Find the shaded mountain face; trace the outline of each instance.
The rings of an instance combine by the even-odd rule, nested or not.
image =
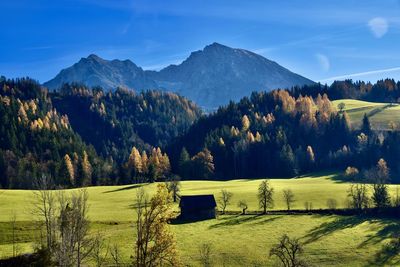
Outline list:
[[[122,87],[136,89],[153,89],[157,88],[156,83],[148,78],[144,71],[130,60],[115,60],[109,61],[92,54],[86,58],[82,58],[79,62],[68,68],[63,70],[53,79],[43,85],[51,89],[59,89],[65,83],[70,83],[75,82],[82,83],[90,87],[99,86],[106,90],[114,90],[118,87]]]
[[[159,89],[176,92],[192,100],[205,109],[212,109],[225,104],[232,100],[237,101],[244,96],[248,96],[252,91],[269,90],[280,88],[289,88],[296,85],[306,85],[313,84],[313,81],[294,73],[274,62],[247,50],[231,48],[217,43],[213,43],[202,50],[194,52],[184,61],[179,65],[171,65],[159,71],[144,71],[129,60],[121,61],[117,60],[109,61],[100,58],[94,55],[82,59],[71,67],[61,71],[55,78],[44,84],[51,89],[59,89],[64,82],[80,82],[90,86],[100,86],[108,90],[112,90],[119,86],[125,87],[137,90]]]

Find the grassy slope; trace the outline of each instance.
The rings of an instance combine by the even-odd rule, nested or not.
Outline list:
[[[346,111],[350,117],[353,126],[358,127],[360,126],[364,114],[368,114],[372,127],[375,129],[387,129],[390,121],[397,123],[400,119],[400,105],[396,104],[392,106],[388,103],[376,103],[357,100],[349,99],[342,99],[333,101],[334,106],[338,107],[338,104],[342,102],[346,104]]]
[[[217,266],[221,266],[224,260],[228,266],[248,266],[260,261],[266,261],[269,248],[275,243],[279,236],[285,233],[302,238],[306,245],[307,257],[317,266],[337,265],[344,266],[364,266],[376,261],[375,254],[381,249],[383,244],[392,231],[400,229],[397,222],[386,220],[377,220],[369,221],[352,217],[305,215],[286,215],[252,216],[223,216],[215,220],[192,223],[173,225],[182,259],[186,263],[196,266],[199,243],[210,242],[215,250],[214,256]],[[131,253],[134,231],[132,225],[134,218],[133,204],[136,190],[135,186],[111,186],[107,187],[89,187],[90,212],[89,216],[93,222],[92,232],[101,231],[103,236],[112,243],[121,244],[123,256],[128,260]],[[275,209],[283,209],[282,190],[290,187],[295,194],[297,201],[294,208],[302,208],[305,201],[312,201],[314,208],[324,208],[327,198],[335,198],[341,206],[344,202],[348,184],[333,180],[334,174],[296,179],[272,179],[271,183],[275,189]],[[29,211],[32,207],[32,191],[14,190],[3,190],[0,196],[0,258],[11,254],[9,219],[13,209],[17,210],[18,228],[17,234],[21,252],[31,251],[31,242],[35,235],[31,222],[34,218]],[[182,182],[182,194],[218,193],[224,187],[235,194],[229,210],[237,210],[236,204],[239,199],[245,199],[249,202],[251,211],[258,209],[255,195],[260,180],[236,180],[224,182],[202,181],[190,181]],[[151,193],[156,185],[145,185],[147,192]],[[395,186],[391,186],[391,192],[395,191]]]

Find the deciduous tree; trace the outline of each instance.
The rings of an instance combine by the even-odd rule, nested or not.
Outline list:
[[[271,186],[269,182],[269,180],[265,180],[261,182],[258,189],[258,199],[260,208],[263,210],[263,214],[266,214],[268,208],[273,207],[273,194],[274,190]]]

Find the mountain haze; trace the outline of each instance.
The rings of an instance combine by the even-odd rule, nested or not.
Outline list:
[[[213,43],[200,50],[193,53],[179,65],[171,65],[159,71],[145,71],[129,60],[122,61],[118,60],[105,60],[95,55],[91,55],[87,58],[82,58],[79,62],[68,68],[63,70],[53,79],[43,84],[49,89],[59,89],[64,83],[79,82],[91,86],[100,86],[107,90],[112,90],[118,87],[124,87],[139,90],[158,89],[176,92],[192,100],[206,109],[211,109],[226,104],[231,100],[237,101],[244,96],[249,95],[252,91],[269,90],[280,88],[288,88],[298,85],[312,84],[312,81],[292,72],[276,63],[257,54],[243,49],[231,48],[217,43]]]

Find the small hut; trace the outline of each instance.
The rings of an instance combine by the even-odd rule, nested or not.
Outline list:
[[[181,210],[180,218],[186,220],[198,220],[211,219],[216,218],[216,203],[214,195],[192,195],[190,196],[181,196],[179,206]]]

